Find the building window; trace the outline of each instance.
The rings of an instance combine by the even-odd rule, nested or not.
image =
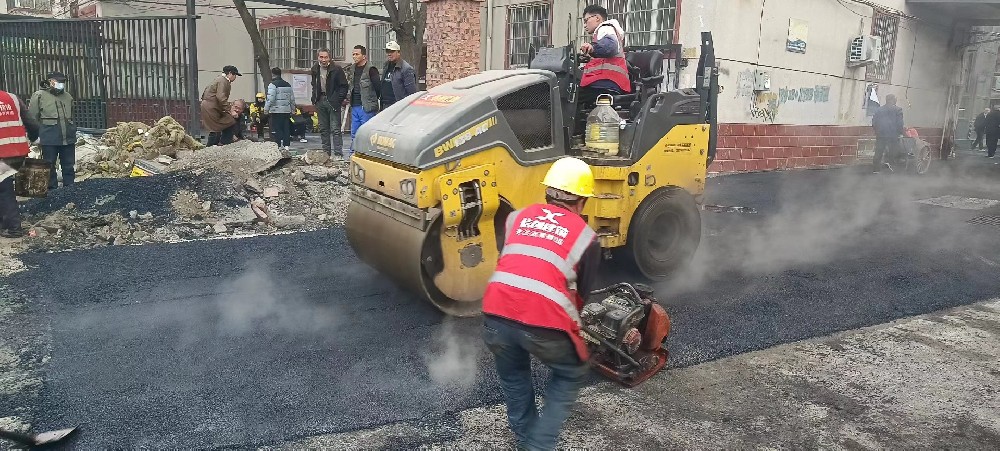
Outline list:
[[[899,21],[899,17],[894,15],[889,14],[884,11],[876,9],[873,15],[872,35],[880,37],[882,42],[882,48],[876,63],[868,67],[866,71],[866,77],[868,81],[890,82],[894,59],[895,48],[897,40],[897,36]]]
[[[390,35],[390,24],[386,23],[379,23],[370,25],[366,29],[366,40],[368,51],[369,61],[381,71],[386,61],[385,46],[391,40]]]
[[[677,8],[677,0],[598,0],[593,3],[603,6],[607,9],[610,19],[618,20],[626,34],[625,45],[630,46],[647,46],[654,45],[661,46],[673,43],[676,28]],[[584,42],[590,41],[592,36],[583,36]]]
[[[331,33],[332,41],[330,48],[332,55],[331,54],[332,59],[339,61],[343,61],[346,59],[345,46],[345,33],[344,29],[334,29]]]
[[[330,48],[332,31],[292,27],[276,27],[261,30],[262,36],[270,58],[270,62],[273,67],[278,67],[284,70],[308,70],[315,64],[317,52],[323,48]],[[343,45],[341,40],[341,53],[343,53]],[[332,58],[336,59],[336,55],[331,54]],[[334,53],[333,48],[330,53]]]
[[[507,44],[506,67],[511,68],[520,68],[527,67],[530,61],[529,57],[531,49],[537,49],[551,45],[551,25],[550,4],[532,4],[528,5],[510,6],[507,10]]]
[[[52,0],[7,0],[8,10],[24,10],[38,12],[51,13],[52,11],[53,4]]]

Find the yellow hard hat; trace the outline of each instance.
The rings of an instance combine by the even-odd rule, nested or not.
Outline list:
[[[265,96],[266,95],[262,92],[258,92],[256,95],[257,98],[264,98]]]
[[[593,174],[589,165],[580,159],[572,157],[563,157],[558,160],[551,166],[542,182],[543,185],[583,197],[594,197],[594,190],[595,180]]]

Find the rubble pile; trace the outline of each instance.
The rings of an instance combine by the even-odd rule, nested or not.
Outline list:
[[[242,142],[200,150],[170,163],[165,173],[148,177],[110,178],[89,181],[50,191],[47,198],[29,200],[23,205],[24,222],[34,237],[25,241],[30,249],[48,251],[155,242],[173,242],[236,235],[257,235],[292,230],[311,230],[343,224],[349,200],[347,162],[330,160],[324,153],[314,151],[300,157],[290,157],[281,153],[273,143]]]
[[[76,167],[79,179],[121,177],[125,177],[129,175],[133,161],[137,159],[156,159],[163,156],[173,159],[185,153],[191,153],[204,147],[199,141],[187,134],[185,128],[170,116],[165,116],[151,126],[141,122],[121,122],[109,129],[99,139],[83,134],[78,135],[76,162]]]

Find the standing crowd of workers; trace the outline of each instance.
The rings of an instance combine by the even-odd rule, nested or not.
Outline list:
[[[390,40],[385,47],[386,61],[381,72],[369,61],[367,47],[357,44],[352,51],[353,64],[343,67],[332,62],[331,51],[321,48],[317,53],[317,63],[310,69],[311,87],[310,103],[315,111],[323,151],[332,156],[348,159],[353,151],[353,140],[360,126],[399,100],[417,92],[416,70],[402,58],[398,43]],[[256,128],[258,139],[264,139],[264,123],[268,124],[274,141],[283,149],[289,149],[293,136],[306,143],[305,134],[311,122],[311,112],[305,112],[298,106],[303,99],[296,99],[293,88],[282,76],[282,68],[271,68],[272,80],[265,93],[258,93],[248,112],[249,120]],[[242,137],[242,116],[246,110],[242,101],[229,102],[231,85],[240,74],[235,66],[225,66],[222,75],[206,88],[201,97],[202,122],[209,134],[208,145],[229,144]],[[346,155],[343,148],[342,119],[345,107],[350,113],[352,143]]]

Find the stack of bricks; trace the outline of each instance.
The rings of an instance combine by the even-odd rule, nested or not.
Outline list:
[[[710,173],[725,173],[824,167],[859,163],[858,148],[860,142],[874,139],[871,126],[822,126],[754,124],[720,124],[715,162],[708,168]],[[941,128],[916,128],[920,138],[929,143],[936,159],[941,136]]]
[[[427,46],[427,70],[426,79],[428,88],[480,72],[480,12],[482,0],[426,0],[426,24],[424,39]]]

